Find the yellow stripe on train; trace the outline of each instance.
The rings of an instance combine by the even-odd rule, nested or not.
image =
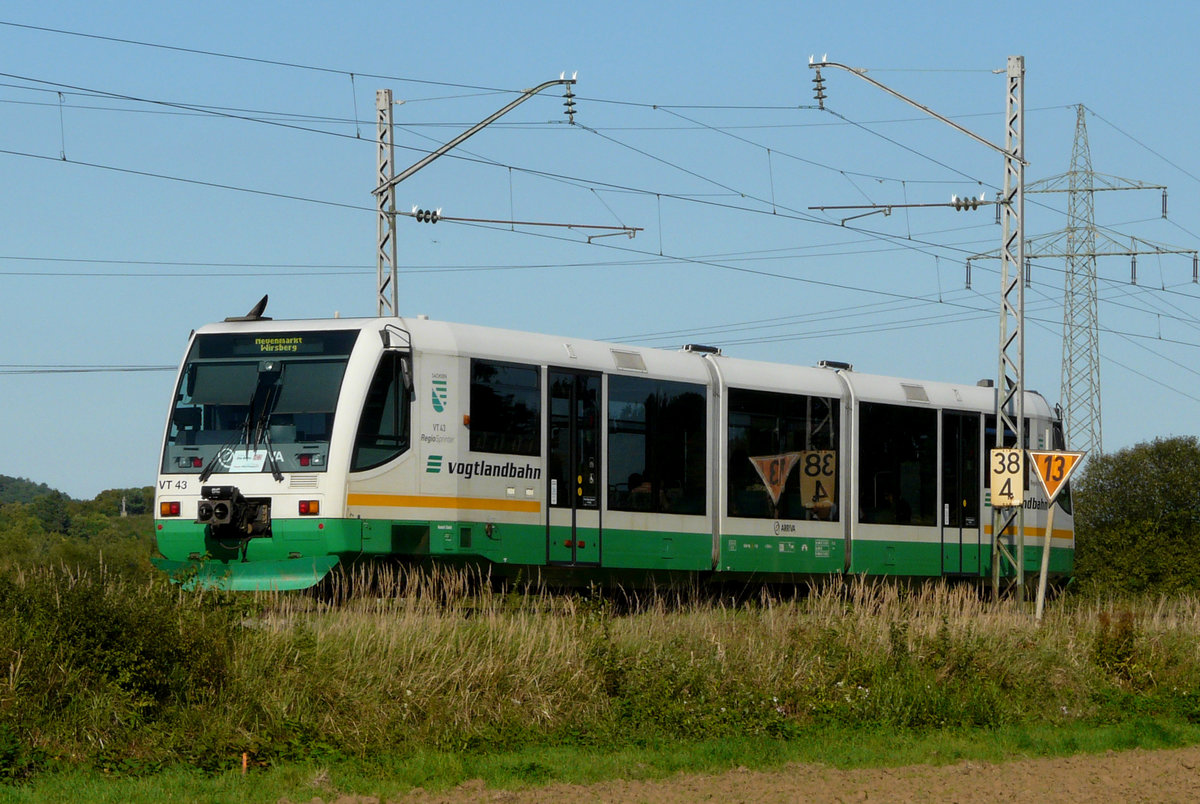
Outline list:
[[[538,500],[517,500],[444,496],[399,495],[385,494],[349,493],[346,504],[353,506],[406,508],[435,508],[459,510],[474,510],[537,513],[542,509]]]

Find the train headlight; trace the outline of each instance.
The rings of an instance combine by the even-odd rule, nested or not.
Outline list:
[[[181,510],[181,504],[177,501],[165,502],[160,502],[160,517],[176,517],[180,516]]]
[[[318,500],[300,500],[298,507],[299,514],[303,516],[314,516],[319,514],[320,510],[320,504]]]
[[[214,524],[227,524],[231,521],[232,515],[232,506],[228,501],[223,500],[212,503],[212,520]]]

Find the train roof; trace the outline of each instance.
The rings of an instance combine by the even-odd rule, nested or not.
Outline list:
[[[947,409],[988,410],[994,406],[996,388],[862,373],[851,370],[777,363],[721,355],[703,351],[672,350],[433,320],[419,316],[396,318],[342,318],[322,319],[229,321],[202,326],[196,334],[228,332],[259,332],[381,329],[390,323],[409,331],[414,346],[422,351],[455,354],[462,352],[496,360],[523,361],[636,376],[647,375],[687,382],[708,383],[710,378],[706,357],[711,360],[727,385],[767,391],[802,387],[807,394],[840,397],[844,393],[840,372],[858,400],[921,405]],[[1038,392],[1026,390],[1026,415],[1052,416],[1051,407]]]

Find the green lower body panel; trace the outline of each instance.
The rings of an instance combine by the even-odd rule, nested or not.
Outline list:
[[[608,529],[603,532],[603,567],[618,569],[644,569],[660,571],[708,571],[712,569],[712,534],[708,533]]]
[[[155,564],[185,586],[244,591],[304,589],[317,584],[345,557],[355,557],[361,553],[363,540],[361,523],[357,520],[335,519],[278,519],[273,522],[271,536],[229,540],[216,540],[211,537],[211,529],[196,522],[162,519],[156,521],[158,550],[164,558],[155,560]]]
[[[268,561],[172,561],[165,559],[153,559],[153,563],[187,589],[199,588],[238,591],[285,591],[309,588],[320,582],[339,562],[338,556],[327,555]]]
[[[295,519],[274,520],[271,535],[227,542],[212,539],[207,528],[192,522],[158,519],[159,567],[187,585],[232,590],[286,590],[313,587],[339,564],[367,558],[459,561],[514,568],[551,566],[568,573],[579,573],[588,568],[631,576],[636,573],[711,573],[713,544],[710,533],[556,526],[549,534],[545,524],[451,520]],[[991,561],[991,544],[895,538],[854,540],[847,562],[845,539],[784,533],[777,536],[722,534],[715,577],[828,575],[835,574],[902,576],[912,578],[989,576]],[[1051,577],[1069,577],[1073,570],[1074,549],[1055,546],[1050,557]],[[1041,546],[1028,545],[1024,553],[1027,572],[1038,572],[1041,560]],[[1012,567],[1004,566],[1001,574],[1010,575]]]
[[[762,574],[823,575],[841,572],[844,566],[845,543],[843,539],[803,537],[779,537],[727,534],[721,537],[721,555],[719,569],[724,572]]]
[[[943,575],[942,546],[938,542],[873,541],[860,540],[853,543],[850,570],[854,574],[918,576],[934,577]]]
[[[858,540],[854,542],[849,571],[853,574],[919,577],[964,576],[988,577],[991,572],[991,545],[948,545],[935,542]],[[1054,577],[1070,576],[1073,572],[1074,549],[1054,547],[1051,551],[1048,573]],[[1024,556],[1026,573],[1040,572],[1042,549],[1040,545],[1026,545]],[[1006,577],[1016,575],[1008,561],[1002,559],[1001,574]],[[1012,545],[1008,545],[1009,552],[1016,552]]]

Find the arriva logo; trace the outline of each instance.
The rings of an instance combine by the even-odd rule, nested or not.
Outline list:
[[[430,455],[427,460],[426,473],[440,473],[442,468],[443,456],[441,455]]]
[[[431,379],[432,391],[432,404],[435,411],[439,413],[444,412],[447,403],[448,395],[447,379]]]

